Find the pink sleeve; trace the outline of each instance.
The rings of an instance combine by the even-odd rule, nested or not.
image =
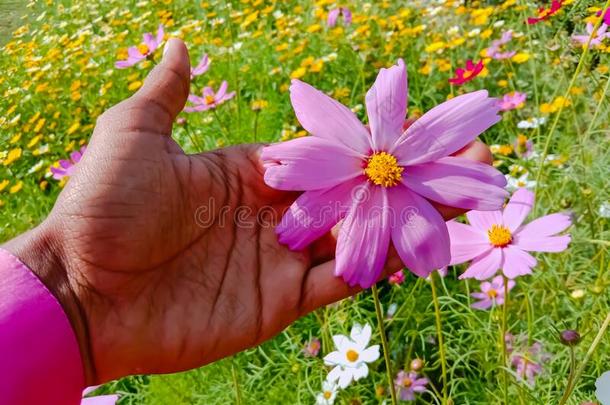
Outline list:
[[[21,262],[5,250],[0,249],[0,403],[16,405],[44,404],[49,405],[73,405],[80,404],[84,383],[83,367],[76,337],[67,317],[58,301],[35,275]]]

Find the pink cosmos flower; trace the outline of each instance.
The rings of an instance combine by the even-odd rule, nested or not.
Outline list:
[[[81,159],[86,149],[86,146],[84,146],[79,150],[73,151],[70,155],[70,160],[65,159],[59,160],[59,167],[51,166],[50,169],[52,176],[55,180],[60,180],[65,177],[69,177],[73,175],[77,164]]]
[[[141,61],[148,58],[152,55],[162,42],[164,37],[164,29],[162,24],[159,25],[156,37],[155,37],[150,33],[145,33],[143,36],[143,44],[139,46],[133,46],[128,49],[128,57],[126,60],[118,61],[114,64],[117,69],[124,69],[135,65]]]
[[[506,59],[510,58],[516,54],[516,51],[500,52],[501,47],[507,43],[512,39],[513,32],[510,30],[503,33],[500,39],[492,41],[491,47],[487,48],[486,51],[487,56],[497,60]]]
[[[403,270],[399,270],[399,271],[389,276],[388,281],[390,284],[394,285],[398,285],[402,284],[405,280],[405,276]]]
[[[209,58],[207,54],[204,54],[199,63],[196,67],[192,68],[191,69],[191,80],[195,77],[203,74],[208,71],[209,68],[211,63]]]
[[[538,17],[529,17],[527,20],[527,24],[536,24],[549,18],[560,10],[563,4],[563,0],[552,0],[551,6],[547,9],[541,6],[538,10]]]
[[[595,47],[600,46],[605,39],[610,37],[610,33],[606,32],[609,26],[603,23],[594,34],[594,25],[591,23],[587,23],[586,30],[587,33],[582,35],[573,35],[572,40],[581,45],[585,45],[589,41],[589,37],[591,37],[590,46]]]
[[[426,386],[430,381],[426,378],[420,378],[416,372],[405,372],[404,370],[400,370],[395,378],[394,383],[401,401],[411,401],[415,400],[415,394],[425,392],[426,390]]]
[[[397,65],[381,70],[366,99],[370,130],[360,122],[350,109],[309,85],[294,79],[290,88],[291,101],[299,122],[312,135],[264,147],[261,157],[266,169],[264,177],[266,183],[276,189],[305,191],[287,211],[276,229],[279,241],[294,250],[301,250],[326,233],[337,223],[343,219],[337,242],[335,273],[350,284],[368,288],[377,280],[383,268],[391,240],[403,262],[415,274],[424,278],[433,270],[448,264],[449,256],[447,228],[439,213],[427,199],[446,205],[470,209],[492,210],[500,208],[507,193],[502,187],[507,183],[499,171],[489,166],[451,155],[462,148],[499,120],[497,102],[483,90],[462,95],[445,102],[427,112],[403,132],[407,103],[407,77],[404,63],[400,59]]]
[[[522,134],[519,134],[513,145],[514,150],[516,155],[522,158],[527,158],[533,155],[534,151],[533,141]]]
[[[319,339],[317,338],[312,338],[306,345],[303,349],[303,354],[307,357],[317,357],[318,354],[321,348],[321,343]]]
[[[472,60],[467,60],[465,68],[457,68],[455,74],[457,75],[454,77],[449,79],[449,82],[456,85],[461,85],[472,80],[477,76],[478,76],[483,69],[484,65],[482,60],[475,65]]]
[[[504,278],[500,275],[493,278],[491,282],[482,282],[480,286],[481,292],[476,292],[471,294],[472,297],[479,300],[471,305],[472,308],[485,310],[489,308],[493,305],[503,305],[504,301]],[[507,286],[509,291],[515,286],[515,282],[513,280],[509,280]]]
[[[504,95],[502,99],[499,101],[499,105],[500,111],[508,111],[522,107],[527,97],[527,94],[518,92],[515,91]]]
[[[215,93],[211,87],[205,87],[203,90],[203,96],[201,97],[194,95],[189,95],[188,100],[194,105],[185,107],[184,111],[188,113],[193,112],[198,112],[213,109],[234,97],[236,93],[234,91],[227,94],[228,83],[224,80],[220,86],[218,92]]]
[[[503,211],[471,211],[466,214],[470,225],[462,224],[452,220],[447,223],[451,241],[451,265],[473,260],[470,266],[460,277],[482,280],[492,277],[501,268],[504,274],[511,279],[521,275],[530,274],[532,269],[537,263],[536,259],[526,252],[559,252],[566,249],[570,241],[570,235],[554,236],[563,231],[571,225],[570,216],[562,213],[557,213],[541,217],[522,226],[534,203],[534,194],[527,189],[521,188],[516,190]]]
[[[352,20],[352,14],[348,7],[339,7],[329,11],[327,21],[327,26],[333,28],[336,24],[338,18],[340,14],[343,16],[344,22],[346,26],[350,25]]]
[[[527,381],[530,385],[534,386],[536,377],[543,372],[543,364],[547,362],[551,359],[551,355],[543,350],[543,346],[540,342],[536,342],[526,349],[522,353],[516,352],[511,353],[510,363],[515,369],[518,380]]]

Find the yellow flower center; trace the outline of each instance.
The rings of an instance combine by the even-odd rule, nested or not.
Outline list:
[[[387,187],[392,187],[396,185],[400,182],[404,168],[398,165],[397,159],[392,155],[385,152],[378,152],[370,156],[364,171],[370,181],[376,185]]]
[[[402,379],[402,385],[407,388],[411,386],[413,382],[410,378],[406,377]]]
[[[494,224],[487,232],[490,243],[496,247],[504,247],[508,245],[512,240],[512,235],[509,229],[505,226],[499,225]]]
[[[138,51],[143,55],[147,55],[149,53],[149,49],[147,45],[145,44],[140,44],[138,47]]]
[[[332,394],[330,391],[324,391],[323,396],[327,400],[331,398]]]
[[[346,356],[347,360],[351,362],[355,362],[358,360],[359,356],[359,354],[354,350],[351,349],[346,352]]]
[[[487,294],[489,298],[493,298],[497,297],[498,294],[496,290],[494,289],[490,289],[487,293]]]
[[[206,96],[205,97],[205,103],[208,105],[214,104],[215,103],[215,99],[214,96],[208,95]]]

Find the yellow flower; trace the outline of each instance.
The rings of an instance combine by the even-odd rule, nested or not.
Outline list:
[[[37,123],[33,130],[33,132],[37,133],[40,132],[44,125],[47,119],[41,118]]]
[[[290,77],[293,79],[297,79],[301,78],[305,75],[307,71],[305,67],[300,67],[291,73]]]
[[[67,131],[67,135],[70,135],[76,132],[80,127],[80,123],[78,122],[74,122]]]
[[[251,109],[254,111],[259,111],[267,107],[268,105],[268,101],[261,99],[259,100],[254,100],[251,104]]]
[[[320,24],[314,24],[310,26],[306,29],[306,32],[310,33],[314,33],[320,31],[322,28]]]
[[[142,81],[138,80],[137,81],[131,82],[128,86],[128,90],[133,91],[134,91],[140,88],[142,85],[143,84]]]
[[[19,192],[23,187],[23,182],[21,181],[19,181],[9,189],[9,193],[12,194]]]
[[[446,44],[442,41],[436,41],[438,42],[434,42],[426,47],[424,50],[424,51],[428,53],[432,53],[440,50],[444,48]]]
[[[15,162],[17,160],[22,156],[22,149],[20,148],[14,148],[8,152],[7,156],[4,160],[3,162],[4,166],[8,166]]]
[[[508,81],[503,79],[501,80],[499,80],[497,84],[498,84],[499,87],[506,88],[508,85]]]
[[[15,135],[9,140],[9,144],[14,144],[18,142],[21,139],[22,135],[23,134],[19,133]]]
[[[9,181],[5,179],[6,180],[1,181],[0,184],[0,192],[1,192],[6,188],[9,183]]]
[[[27,147],[30,148],[31,148],[37,144],[40,140],[42,136],[40,135],[36,135],[38,136],[35,136],[28,142]]]
[[[529,60],[530,56],[528,53],[524,52],[520,52],[520,53],[515,54],[511,59],[513,62],[521,64]]]

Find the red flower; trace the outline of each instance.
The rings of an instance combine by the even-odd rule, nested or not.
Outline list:
[[[526,22],[531,25],[546,20],[550,17],[558,12],[561,8],[563,4],[563,0],[553,0],[550,8],[546,9],[544,7],[540,7],[538,11],[538,17],[529,17]]]
[[[465,69],[461,68],[456,69],[456,76],[448,80],[451,84],[461,85],[473,79],[480,74],[484,67],[483,60],[480,61],[475,65],[472,60],[467,60]]]

